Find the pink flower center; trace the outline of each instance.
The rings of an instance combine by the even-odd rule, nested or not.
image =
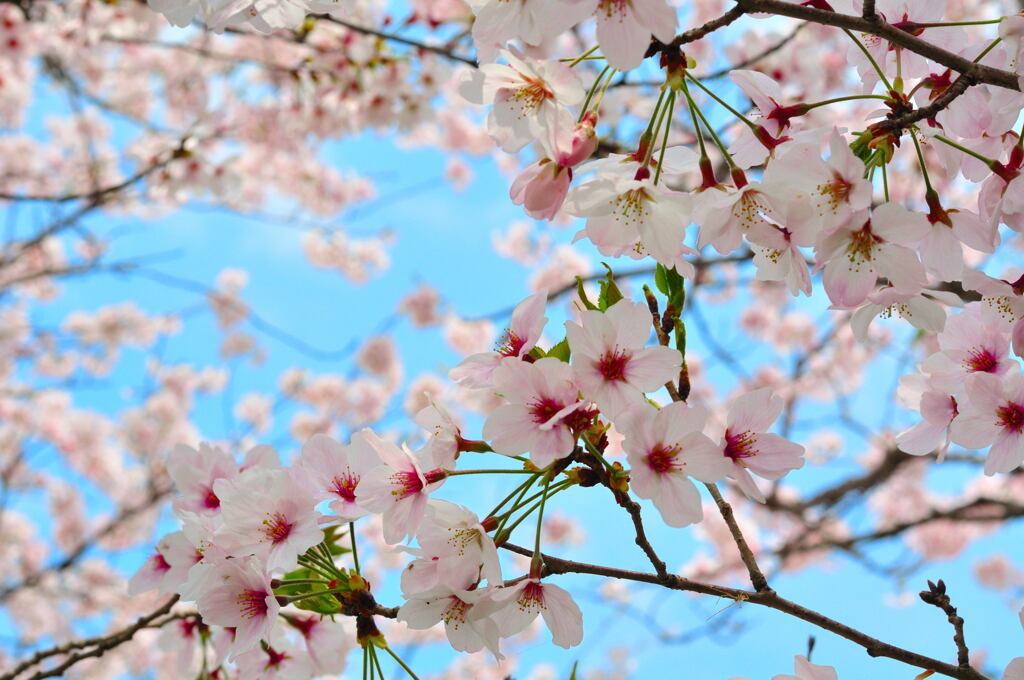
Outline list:
[[[520,73],[520,76],[525,83],[514,90],[512,94],[513,98],[518,101],[528,110],[536,110],[547,99],[554,99],[554,94],[543,80]]]
[[[212,487],[206,487],[202,500],[202,504],[204,508],[212,510],[218,509],[220,506],[220,500],[214,492]]]
[[[403,499],[421,492],[424,486],[423,482],[415,471],[411,470],[401,470],[394,473],[391,477],[392,490],[391,492],[396,501]]]
[[[884,241],[874,234],[871,227],[871,220],[868,220],[861,229],[850,234],[850,241],[847,247],[847,258],[851,264],[868,262],[873,259],[874,249],[877,245]]]
[[[289,622],[291,626],[298,630],[303,637],[308,639],[319,622],[318,619],[313,617],[305,618],[295,617],[297,618],[289,618]]]
[[[852,183],[848,181],[841,175],[837,171],[833,171],[833,177],[832,181],[818,186],[818,190],[825,199],[832,213],[835,214],[841,204],[848,202],[853,187]]]
[[[750,431],[745,431],[741,433],[734,433],[728,430],[725,435],[726,443],[724,451],[724,456],[729,458],[734,461],[755,456],[757,453],[756,447],[757,435]]]
[[[598,11],[604,12],[606,16],[610,18],[615,17],[621,22],[627,13],[628,0],[602,0],[598,8]]]
[[[199,624],[199,620],[195,618],[187,618],[179,621],[178,624],[182,637],[189,639],[193,637]]]
[[[268,613],[268,607],[266,603],[268,593],[262,590],[251,589],[247,589],[242,591],[237,595],[236,602],[243,618],[247,619],[262,618],[266,618]]]
[[[280,667],[289,657],[288,653],[275,651],[272,647],[267,647],[266,652],[268,658],[264,668],[265,670]]]
[[[994,373],[998,367],[999,359],[990,349],[982,347],[971,350],[967,358],[964,362],[964,366],[972,372]]]
[[[630,352],[616,348],[604,353],[597,362],[596,367],[598,371],[607,382],[626,381],[626,369],[631,358]]]
[[[555,399],[548,397],[540,397],[533,402],[529,407],[529,411],[535,423],[542,425],[546,423],[566,406]]]
[[[647,454],[647,462],[649,467],[656,472],[662,474],[669,472],[676,468],[675,461],[676,457],[680,451],[679,446],[671,447],[667,447],[663,443],[659,443]]]
[[[530,581],[523,589],[517,600],[517,604],[522,611],[530,612],[543,610],[545,608],[543,591],[543,587],[538,581]]]
[[[278,544],[286,540],[289,536],[293,527],[292,523],[288,522],[286,517],[281,512],[276,512],[266,518],[263,522],[263,533],[273,544]]]
[[[470,609],[470,605],[459,598],[455,596],[451,596],[449,605],[443,615],[443,620],[446,625],[453,625],[457,627],[466,621],[466,612]]]
[[[1020,434],[1024,429],[1024,405],[1012,402],[1008,403],[998,408],[996,412],[997,418],[1004,429],[1016,434]]]
[[[526,339],[520,337],[508,328],[499,341],[495,349],[497,353],[504,357],[518,357],[526,343]]]
[[[350,471],[346,469],[347,471],[332,478],[332,492],[347,502],[355,502],[355,489],[360,479]]]
[[[161,553],[157,552],[151,558],[154,570],[161,572],[166,572],[171,569],[171,565],[167,562],[165,558]]]

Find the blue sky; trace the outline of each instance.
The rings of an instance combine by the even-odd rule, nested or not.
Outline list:
[[[128,227],[111,254],[113,259],[176,250],[180,255],[154,268],[209,284],[224,267],[242,268],[251,275],[245,298],[263,317],[316,347],[333,350],[373,334],[417,281],[435,285],[449,304],[466,316],[484,315],[512,305],[528,294],[525,269],[492,253],[491,234],[524,216],[507,198],[507,181],[488,160],[469,159],[476,180],[462,193],[437,180],[433,189],[403,198],[403,191],[441,178],[445,159],[438,151],[400,149],[389,135],[365,134],[322,148],[325,159],[377,180],[381,195],[389,196],[359,217],[338,220],[358,235],[388,229],[396,235],[391,269],[381,278],[357,287],[333,272],[311,268],[302,252],[298,230],[198,205],[152,221],[94,216],[90,223],[99,233]],[[553,664],[564,678],[575,659],[584,671],[605,666],[608,645],[628,646],[638,663],[635,677],[762,678],[792,670],[792,655],[805,652],[808,635],[817,637],[814,660],[836,666],[842,678],[912,678],[917,672],[902,664],[869,658],[860,647],[777,612],[742,604],[739,611],[721,612],[730,602],[636,587],[635,610],[660,627],[680,631],[718,626],[723,619],[742,624],[742,631],[726,628],[683,645],[661,644],[636,617],[595,601],[598,578],[566,577],[558,581],[580,595],[587,634],[582,647],[566,652],[543,642],[526,648],[523,668],[542,662]],[[877,637],[938,658],[953,660],[952,632],[941,613],[913,599],[907,608],[885,604],[901,585],[872,575],[838,555],[830,563],[778,578],[772,583],[780,593]],[[1019,526],[980,540],[954,562],[934,564],[915,574],[905,588],[915,594],[928,578],[944,578],[967,622],[968,643],[989,650],[992,668],[1001,668],[1011,656],[1024,652],[1024,638],[1014,610],[1000,595],[977,586],[970,567],[980,558],[1001,550],[1017,557],[1024,533]],[[552,551],[576,559],[644,570],[650,569],[632,541],[628,519],[602,489],[575,489],[558,497],[550,507],[581,520],[589,538],[585,547]],[[32,308],[33,319],[43,326],[55,326],[70,312],[130,300],[151,313],[179,310],[195,305],[198,296],[143,278],[100,275],[67,282],[57,302]],[[250,391],[274,392],[280,372],[291,367],[345,373],[349,362],[315,360],[270,338],[263,338],[269,359],[261,366],[239,366],[230,389],[235,397]],[[401,320],[394,328],[408,379],[428,370],[441,374],[457,359],[435,330],[417,331]],[[185,333],[168,341],[163,361],[218,366],[216,322],[205,315],[188,320]],[[108,385],[78,391],[78,405],[114,414],[132,403],[124,387],[142,385],[143,355],[129,352]],[[859,419],[877,424],[889,415],[893,365],[885,360],[865,378],[866,389],[852,400]],[[686,562],[697,548],[692,530],[664,528],[648,503],[644,505],[652,540],[672,569]],[[735,326],[742,301],[703,307],[715,336],[743,355],[769,357]],[[864,442],[847,430],[845,454],[822,469],[810,466],[787,479],[806,491],[859,470],[853,459],[864,450]],[[450,480],[440,495],[483,510],[509,489],[506,480]],[[710,359],[705,337],[690,326],[690,351],[707,359],[713,379],[725,394],[735,386],[735,377]],[[209,437],[225,436],[220,396],[199,402],[195,418]],[[935,475],[935,485],[952,490],[969,483],[975,471],[949,465]],[[451,653],[439,647],[416,655],[425,672]],[[871,551],[882,562],[904,553],[892,543]],[[128,573],[145,555],[140,549],[116,560]],[[14,500],[17,510],[39,510],[41,499],[34,495]],[[560,306],[552,311],[548,335],[556,338],[562,318]],[[286,412],[266,439],[275,441],[287,426]],[[568,242],[576,226],[551,232],[559,242]],[[811,302],[798,302],[820,313],[823,305],[820,290]],[[816,425],[794,429],[797,441],[820,429]],[[577,245],[598,268],[600,259],[587,245]],[[41,109],[61,106],[41,91]],[[59,464],[54,455],[41,458],[51,471]],[[91,492],[92,509],[104,506],[99,494]],[[628,262],[612,262],[613,267],[633,268]],[[381,600],[395,591],[385,587]]]

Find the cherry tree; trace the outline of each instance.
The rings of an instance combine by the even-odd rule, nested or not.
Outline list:
[[[408,4],[361,1],[21,0],[0,3],[0,196],[7,226],[0,256],[0,600],[5,615],[0,678],[315,678],[667,677],[629,643],[600,663],[580,652],[609,625],[590,615],[603,609],[643,625],[655,643],[673,647],[716,635],[735,643],[751,616],[799,623],[802,640],[772,639],[794,659],[762,676],[814,680],[854,676],[820,652],[826,638],[867,653],[879,677],[1024,678],[1024,658],[986,654],[993,629],[1024,636],[1024,563],[1015,546],[1024,509],[1024,128],[1024,5],[994,0],[416,0]],[[367,157],[339,160],[324,149],[353,138],[435,151],[439,180],[461,190],[487,162],[507,188],[489,198],[523,213],[512,226],[489,224],[495,254],[519,265],[527,294],[514,301],[491,295],[486,317],[468,313],[429,281],[416,281],[370,334],[329,349],[274,321],[274,309],[253,305],[248,272],[228,266],[212,277],[175,266],[175,252],[126,250],[122,243],[153,220],[205,210],[285,227],[310,265],[361,287],[398,274],[391,257],[401,230],[344,228],[360,211],[419,198],[427,186],[384,190]],[[793,577],[840,560],[917,598],[912,602],[936,628],[893,632],[877,616],[863,625]],[[155,285],[190,298],[187,308],[151,313],[133,299],[93,308],[87,283],[103,277]],[[963,562],[1006,606],[979,605],[945,571]],[[280,347],[333,369],[288,368],[269,380],[257,368]],[[730,654],[678,677],[735,677]],[[407,377],[403,361],[438,345],[435,370]],[[881,598],[829,578],[836,603]],[[450,268],[484,255],[450,243]],[[42,311],[60,299],[73,308],[54,326]],[[216,350],[216,360],[190,361],[196,339]],[[94,397],[97,384],[120,395],[114,407]]]

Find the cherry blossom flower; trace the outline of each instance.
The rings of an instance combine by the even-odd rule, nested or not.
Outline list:
[[[994,224],[985,222],[976,214],[970,211],[944,210],[936,203],[928,217],[932,227],[920,244],[921,259],[929,271],[943,281],[954,281],[962,279],[964,264],[963,252],[960,243],[980,252],[993,253],[999,241],[998,231]]]
[[[597,18],[597,39],[601,47],[601,52],[611,66],[623,72],[640,66],[652,36],[667,45],[674,39],[678,21],[675,10],[664,0],[570,0],[570,6],[574,1],[593,9]]]
[[[763,503],[766,499],[750,474],[753,473],[765,479],[774,480],[782,477],[790,471],[803,466],[804,448],[781,437],[767,431],[779,416],[784,406],[783,400],[766,387],[745,394],[735,400],[729,408],[724,435],[718,448],[721,453],[730,463],[729,477],[734,480],[743,492],[753,500]]]
[[[231,479],[238,475],[238,467],[232,457],[220,448],[203,443],[198,450],[184,445],[179,445],[174,448],[168,460],[168,471],[179,494],[174,501],[174,508],[204,514],[215,514],[220,512],[221,501],[214,489],[215,482],[220,479]]]
[[[416,413],[414,419],[417,424],[429,433],[429,438],[425,447],[435,467],[450,469],[454,468],[462,445],[466,441],[462,438],[461,429],[452,415],[446,409],[435,403],[431,399],[428,405]]]
[[[925,269],[911,247],[925,237],[931,226],[924,215],[912,212],[892,203],[886,203],[869,212],[863,211],[853,214],[847,222],[831,231],[823,233],[816,245],[817,261],[816,269],[824,269],[823,281],[827,294],[836,307],[851,308],[861,305],[874,287],[879,276],[886,277],[894,289],[900,292],[916,293],[927,284]]]
[[[422,471],[416,456],[405,448],[401,448],[366,430],[366,440],[382,463],[364,474],[356,491],[356,503],[372,512],[382,514],[384,538],[390,544],[394,544],[417,532],[426,510],[429,494],[444,482],[444,471],[440,469]]]
[[[1024,90],[1024,16],[1019,14],[1003,17],[999,24],[999,35],[1003,40],[1010,57],[1010,66],[1018,75],[1020,79],[1019,83],[1021,90]]]
[[[506,358],[523,359],[534,348],[542,333],[547,320],[545,314],[548,292],[545,288],[519,303],[513,311],[508,327],[495,350],[471,355],[449,372],[449,378],[467,387],[482,388],[491,386],[493,373]]]
[[[545,0],[467,0],[475,15],[472,28],[472,36],[477,49],[484,59],[489,59],[511,39],[518,38],[528,45],[539,46],[586,18],[590,13],[590,8],[570,2],[551,3]]]
[[[983,295],[983,301],[995,314],[1012,325],[1012,347],[1017,356],[1024,357],[1024,275],[1019,276],[1013,283],[1006,280],[994,278],[973,270],[965,270],[963,280],[965,288],[975,291]]]
[[[363,430],[354,434],[349,445],[342,445],[326,435],[316,434],[307,441],[294,464],[294,476],[315,501],[328,500],[330,509],[343,521],[352,521],[365,515],[367,511],[356,502],[356,491],[362,477],[379,463],[374,449],[368,441],[368,430]]]
[[[699,192],[694,199],[693,210],[693,221],[699,225],[698,249],[710,245],[721,254],[729,255],[740,246],[744,236],[756,226],[763,225],[774,228],[777,221],[767,219],[774,211],[763,186],[757,183],[747,183],[739,188],[719,184]]]
[[[477,70],[470,71],[460,85],[460,92],[465,99],[476,104],[494,103],[488,118],[488,131],[496,143],[505,151],[511,153],[518,151],[535,139],[557,136],[559,130],[563,128],[570,130],[575,126],[572,116],[564,107],[581,103],[584,94],[577,75],[565,65],[555,61],[537,61],[503,50],[502,55],[509,64],[484,64]]]
[[[305,490],[284,470],[257,470],[249,471],[232,480],[218,480],[215,484],[215,491],[222,503],[223,524],[213,539],[233,557],[256,556],[270,571],[291,569],[297,566],[297,557],[324,538],[318,523],[318,516]]]
[[[446,501],[430,500],[424,521],[417,535],[419,550],[412,550],[419,558],[410,563],[402,573],[402,591],[407,595],[428,591],[440,584],[458,590],[475,586],[482,577],[491,585],[502,584],[501,571],[497,551],[494,542],[475,514],[469,509]]]
[[[703,409],[689,406],[682,402],[675,402],[659,410],[643,404],[623,414],[621,426],[625,434],[623,445],[629,459],[631,487],[639,497],[652,500],[668,526],[681,527],[698,522],[703,518],[701,495],[689,477],[708,483],[720,482],[732,470],[729,462],[711,440],[701,432],[707,416]]]
[[[913,455],[926,455],[937,451],[939,461],[943,458],[950,441],[950,426],[959,413],[958,401],[954,395],[933,388],[924,373],[901,377],[899,392],[899,396],[908,407],[920,412],[922,419],[920,423],[900,433],[895,440],[900,450]]]
[[[305,680],[313,677],[316,671],[311,659],[304,653],[304,649],[290,644],[280,636],[276,636],[278,639],[264,647],[252,649],[238,656],[235,661],[239,674],[243,677],[258,680]]]
[[[638,259],[648,255],[667,267],[675,267],[683,275],[692,275],[693,266],[681,258],[683,254],[697,254],[684,244],[686,226],[690,222],[691,202],[689,195],[666,188],[664,184],[655,184],[649,170],[632,163],[623,163],[605,159],[582,167],[580,171],[592,169],[597,171],[596,177],[572,190],[566,202],[566,211],[575,216],[587,218],[586,225],[576,238],[587,237],[603,254],[616,257],[626,255]],[[696,157],[691,151],[680,148],[670,155],[666,150],[665,168],[674,172],[696,165]],[[631,175],[624,171],[631,168],[638,171]]]
[[[202,557],[182,530],[164,535],[157,544],[155,552],[140,568],[129,582],[128,588],[129,594],[134,595],[153,589],[165,594],[176,593],[187,578],[189,569]]]
[[[678,351],[663,346],[645,347],[650,336],[651,313],[645,306],[622,299],[603,313],[596,310],[586,310],[580,315],[581,324],[566,321],[566,330],[571,352],[573,375],[584,397],[594,402],[607,417],[614,418],[630,406],[642,402],[644,393],[656,390],[678,377],[682,359]]]
[[[483,427],[483,435],[497,453],[510,456],[529,453],[534,466],[543,468],[571,453],[575,446],[578,432],[592,420],[593,414],[578,397],[578,390],[570,366],[555,357],[538,359],[535,363],[509,362],[494,372],[494,387],[509,403],[498,408],[489,415]]]
[[[412,596],[399,608],[397,619],[405,623],[414,630],[427,630],[443,620],[448,641],[455,650],[470,653],[488,649],[497,658],[502,658],[499,649],[499,627],[494,617],[476,615],[476,604],[489,593],[481,590],[472,591],[460,590],[443,585]]]
[[[767,167],[764,176],[764,182],[772,196],[786,196],[789,202],[802,202],[807,196],[807,203],[814,208],[811,215],[821,229],[830,230],[846,222],[855,213],[871,207],[873,189],[871,183],[864,178],[865,167],[863,161],[852,153],[848,144],[838,130],[833,129],[829,139],[830,156],[826,161],[821,158],[816,143],[795,143],[787,145]]]
[[[494,617],[502,637],[509,637],[524,630],[540,615],[551,632],[553,644],[567,649],[580,644],[583,636],[582,613],[568,592],[560,587],[530,576],[511,587],[498,588],[491,590],[487,599],[479,601],[470,618]]]
[[[213,586],[197,599],[196,605],[205,623],[236,629],[231,649],[233,656],[253,649],[261,640],[269,640],[277,625],[277,618],[280,606],[272,590],[269,576],[259,568],[255,559],[249,558],[221,560],[214,568],[215,576],[209,580]]]
[[[978,449],[991,446],[985,464],[984,470],[986,475],[1011,472],[1024,462],[1024,377],[1018,369],[1006,376],[999,376],[986,373],[977,373],[969,378],[966,384],[968,400],[951,426],[951,437],[953,441],[965,447]]]
[[[793,201],[773,210],[771,215],[779,215],[778,223],[769,215],[751,225],[746,235],[754,254],[753,260],[757,270],[757,281],[784,281],[791,294],[796,295],[801,292],[810,297],[812,290],[809,267],[801,248],[812,246],[817,232],[816,225],[809,219],[812,208],[807,202]],[[773,206],[777,200],[769,198]]]
[[[288,625],[299,632],[305,644],[305,651],[313,669],[319,674],[341,674],[346,666],[346,658],[352,647],[351,638],[340,621],[332,620],[319,615],[300,614],[290,612],[282,616]]]
[[[931,383],[938,389],[958,394],[968,376],[981,373],[999,375],[1005,374],[1014,364],[1009,358],[1010,338],[1006,323],[982,304],[973,303],[966,306],[962,312],[948,319],[943,330],[938,336],[940,351],[926,358],[921,365],[922,370],[929,375]]]
[[[878,316],[890,317],[898,316],[910,322],[914,327],[929,333],[937,333],[943,329],[947,317],[942,306],[929,297],[921,294],[901,292],[891,286],[887,286],[869,294],[864,304],[855,311],[850,320],[850,324],[856,338],[866,343],[870,324]]]

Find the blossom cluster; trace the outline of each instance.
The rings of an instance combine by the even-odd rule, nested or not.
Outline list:
[[[172,507],[183,528],[164,537],[131,584],[136,593],[152,587],[195,603],[203,625],[229,631],[214,638],[211,668],[230,663],[249,678],[255,667],[296,678],[340,671],[346,646],[324,647],[328,622],[308,618],[302,611],[357,616],[359,644],[390,648],[371,622],[377,607],[359,570],[339,569],[335,558],[349,551],[337,539],[348,532],[355,552],[355,522],[368,515],[380,516],[385,544],[396,545],[413,538],[417,545],[404,548],[415,557],[403,570],[400,587],[405,600],[396,617],[412,629],[427,629],[443,621],[452,647],[465,653],[487,649],[500,659],[500,640],[522,632],[540,615],[551,631],[553,643],[569,649],[583,638],[582,613],[569,593],[544,576],[540,524],[548,500],[571,488],[603,484],[624,495],[630,487],[640,497],[652,500],[667,524],[681,528],[702,520],[702,500],[693,479],[711,485],[730,478],[752,499],[765,500],[752,474],[772,481],[803,465],[803,448],[768,431],[781,412],[782,400],[764,388],[735,399],[723,424],[709,424],[706,410],[679,400],[659,408],[647,395],[679,380],[683,357],[678,349],[648,342],[652,334],[650,310],[621,296],[610,274],[600,303],[565,325],[565,339],[545,351],[538,346],[546,324],[546,290],[529,297],[516,308],[498,349],[473,355],[451,371],[452,378],[472,389],[487,391],[504,402],[485,419],[482,440],[467,440],[451,414],[432,402],[415,416],[427,435],[424,446],[415,451],[384,439],[367,428],[355,433],[347,445],[319,433],[308,440],[290,466],[283,467],[275,450],[262,445],[249,450],[241,464],[218,446],[176,447],[167,465],[177,491]],[[527,478],[503,503],[482,518],[468,508],[432,496],[451,476],[512,473]],[[537,539],[528,574],[505,581],[497,547],[508,543],[516,526],[537,511]],[[521,468],[459,469],[463,453],[489,453],[521,462]],[[610,464],[604,456],[610,426],[622,431],[630,469]]]
[[[28,641],[71,636],[60,615],[64,592],[75,593],[75,615],[85,617],[122,598],[115,573],[85,559],[92,544],[118,549],[147,539],[172,480],[180,530],[164,537],[132,583],[133,596],[150,589],[182,598],[158,646],[208,677],[308,677],[341,673],[357,646],[372,679],[386,653],[405,669],[394,640],[446,638],[460,652],[486,651],[502,671],[514,637],[546,624],[556,645],[573,648],[583,637],[582,612],[542,547],[577,531],[574,517],[558,514],[561,493],[592,493],[631,511],[648,499],[666,526],[688,528],[715,549],[690,555],[680,572],[703,583],[747,574],[749,560],[773,560],[780,571],[812,565],[837,546],[857,558],[860,544],[897,534],[923,559],[948,559],[1022,510],[1017,501],[1024,450],[1024,277],[1012,258],[1024,232],[1024,145],[1019,127],[1024,94],[1024,18],[985,2],[818,0],[794,4],[814,17],[787,37],[755,30],[726,47],[703,38],[741,18],[760,25],[759,0],[693,2],[693,30],[680,33],[676,6],[665,0],[416,0],[404,24],[381,2],[149,0],[150,7],[179,28],[199,20],[218,33],[172,31],[142,4],[37,1],[0,6],[0,121],[22,123],[43,71],[82,108],[73,118],[48,121],[49,146],[22,134],[2,137],[5,199],[83,206],[32,236],[0,248],[0,292],[15,291],[18,303],[0,310],[0,372],[64,381],[110,377],[124,353],[150,351],[140,403],[111,419],[77,407],[66,392],[12,385],[0,395],[3,492],[43,489],[54,517],[53,542],[68,557],[53,560],[21,511],[3,512],[8,608]],[[407,380],[396,344],[385,331],[333,353],[320,352],[267,323],[246,300],[247,275],[229,268],[209,287],[164,275],[163,281],[198,290],[222,335],[220,357],[264,360],[260,331],[324,359],[353,358],[349,374],[286,370],[276,398],[254,390],[231,402],[229,371],[163,363],[163,344],[192,312],[151,316],[131,303],[71,313],[57,329],[33,328],[29,302],[53,300],[59,278],[98,267],[109,247],[72,219],[98,209],[139,217],[205,202],[271,221],[280,198],[303,209],[301,250],[310,264],[362,285],[390,268],[394,233],[354,236],[327,219],[377,195],[368,178],[338,171],[318,153],[325,139],[396,129],[407,146],[436,146],[449,155],[443,179],[461,191],[473,175],[461,156],[492,155],[509,180],[509,199],[531,219],[494,236],[495,251],[533,270],[529,290],[492,352],[490,321],[465,319],[427,283],[405,296],[392,318],[439,329],[450,348],[467,358],[444,379],[427,372]],[[806,463],[828,463],[845,445],[828,431],[801,445],[790,440],[800,398],[836,403],[846,426],[860,427],[843,402],[858,387],[874,389],[868,363],[890,349],[891,328],[907,338],[919,370],[901,380],[900,395],[922,421],[899,434],[868,432],[864,476],[811,496],[776,482]],[[740,289],[750,299],[736,330],[797,358],[792,369],[770,360],[722,401],[710,387],[703,356],[686,347],[698,328],[695,306],[735,300]],[[665,300],[624,298],[612,274],[599,281],[582,251],[553,240],[569,221],[603,257],[636,259]],[[108,524],[91,525],[75,485],[23,463],[40,441],[119,508]],[[486,514],[437,497],[453,476],[522,481]],[[224,392],[226,417],[241,423],[230,445],[171,446],[203,438],[190,413],[203,394]],[[928,462],[900,452],[985,466],[957,499],[927,488]],[[377,604],[382,585],[365,558],[367,541],[391,567],[412,556],[401,577],[401,607]],[[299,407],[286,428],[303,450],[287,465],[254,438],[268,437],[284,403]],[[1024,581],[1009,563],[993,559],[978,566],[979,582],[1009,593]],[[865,497],[879,529],[861,533],[840,511],[850,495]],[[467,439],[450,401],[482,416],[480,439]],[[419,430],[398,438],[377,424],[397,412],[411,416]],[[836,672],[797,656],[793,678],[831,680]],[[547,325],[548,303],[567,294],[572,300],[565,329]],[[702,500],[720,484],[734,491],[735,515]],[[897,35],[835,29],[870,15]],[[820,336],[808,309],[820,302],[835,326]],[[118,158],[124,132],[97,111],[139,128]],[[384,196],[407,200],[430,181]],[[1022,661],[1015,658],[1004,677],[1018,679]],[[714,72],[723,55],[736,67]]]

